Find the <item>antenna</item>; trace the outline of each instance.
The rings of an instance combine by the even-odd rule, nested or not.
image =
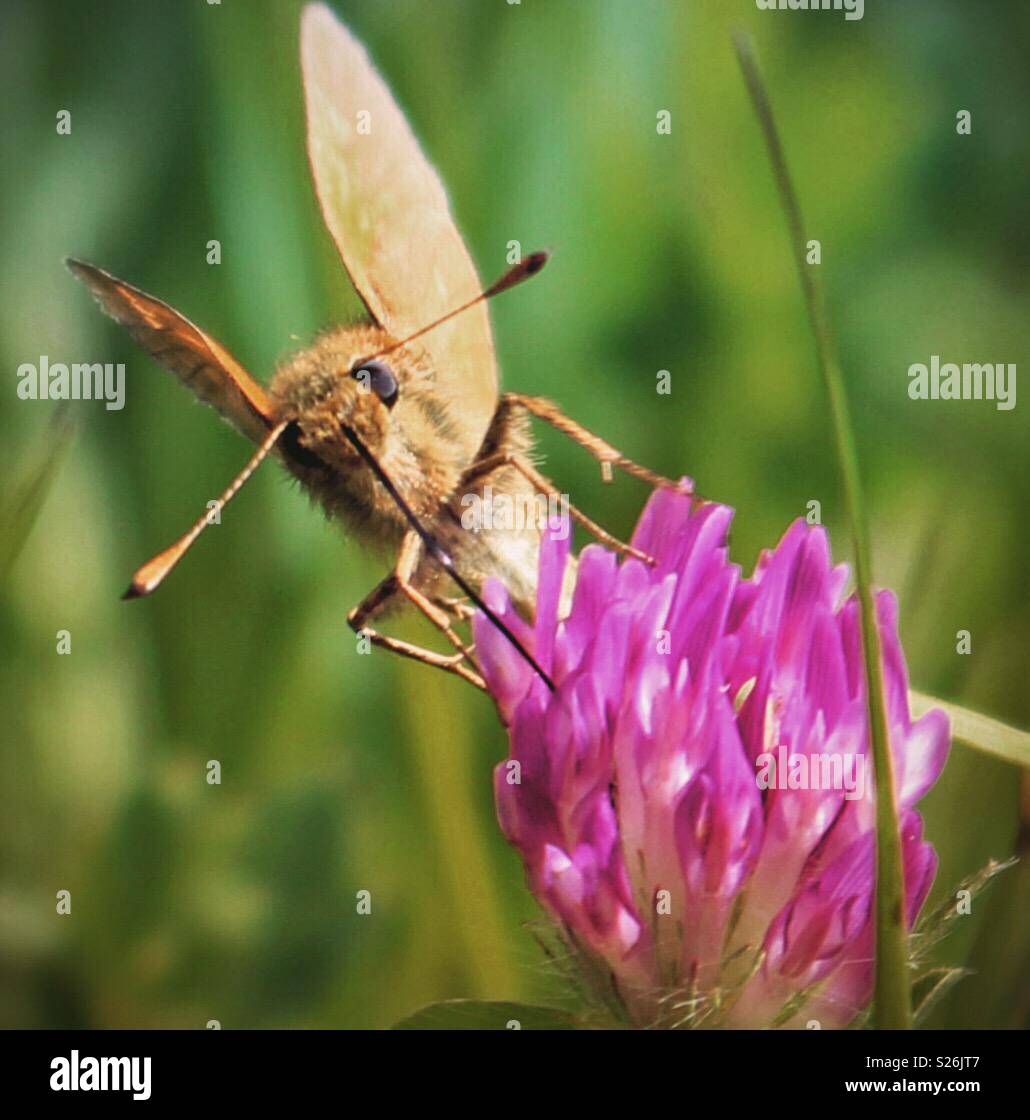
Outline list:
[[[123,600],[131,600],[149,595],[157,588],[190,548],[210,521],[212,511],[210,507],[186,533],[173,544],[139,568],[133,577],[129,587],[123,596]],[[272,449],[289,423],[284,421],[273,428],[248,462],[215,503],[215,507],[220,513],[247,481]]]
[[[404,338],[362,359],[361,362],[371,361],[390,353],[425,334],[479,303],[512,288],[542,270],[549,258],[549,252],[541,250],[534,252],[523,258],[510,268],[492,285],[461,305]]]

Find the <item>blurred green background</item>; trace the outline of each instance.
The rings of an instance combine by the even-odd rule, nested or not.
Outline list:
[[[5,554],[21,546],[1,600],[0,1025],[36,1027],[379,1027],[437,997],[555,998],[555,983],[523,923],[537,914],[493,819],[491,769],[506,747],[490,703],[459,682],[383,654],[360,658],[344,615],[383,573],[382,564],[347,543],[275,469],[260,473],[157,597],[131,606],[118,602],[132,569],[181,532],[245,461],[249,448],[106,321],[61,264],[69,252],[94,261],[180,307],[264,379],[293,346],[358,309],[314,205],[303,148],[295,2],[5,2],[0,40],[2,446]],[[441,173],[482,275],[501,272],[509,239],[556,250],[548,271],[492,308],[505,384],[551,397],[629,454],[737,507],[734,558],[746,566],[817,498],[839,559],[849,559],[826,409],[766,157],[729,42],[737,26],[754,32],[822,267],[853,403],[875,537],[877,579],[901,593],[903,637],[916,686],[1027,726],[1027,405],[909,401],[907,366],[930,358],[1020,363],[1028,351],[1029,10],[1023,3],[869,2],[861,23],[833,13],[758,13],[752,0],[342,1],[334,6],[367,44]],[[1030,874],[1020,866],[1002,876],[944,947],[940,960],[974,970],[932,1018],[932,1026],[1024,1027],[1030,1017]],[[1025,848],[1017,770],[959,748],[924,807],[941,859],[936,898],[987,861]],[[42,504],[30,486],[54,441],[53,404],[17,400],[15,368],[45,353],[53,361],[126,361],[127,405],[120,413],[86,401],[71,406],[76,428]],[[615,532],[628,534],[646,494],[625,477],[605,488],[584,452],[542,430],[548,473]],[[972,110],[973,135],[956,136],[957,110]],[[72,916],[55,914],[55,892],[72,891]],[[655,394],[657,370],[672,372],[672,396]],[[972,631],[972,656],[956,654],[957,630]],[[72,111],[72,135],[56,135],[58,110]],[[205,783],[208,759],[221,761],[222,785]],[[656,113],[671,110],[672,135],[656,134]],[[222,241],[222,265],[204,260],[210,238]],[[355,912],[359,890],[372,891],[372,915]],[[72,655],[57,655],[57,631],[71,631]],[[428,638],[415,620],[398,632]]]

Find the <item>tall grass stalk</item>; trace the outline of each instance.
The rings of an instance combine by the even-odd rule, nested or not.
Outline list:
[[[751,38],[742,32],[734,35],[734,47],[765,140],[789,230],[791,244],[815,341],[818,364],[829,400],[846,507],[854,544],[856,584],[860,605],[868,716],[876,782],[876,893],[875,904],[876,942],[874,1023],[878,1029],[909,1029],[912,1023],[908,941],[905,919],[905,888],[888,723],[883,684],[882,655],[873,588],[869,540],[855,441],[841,372],[816,266],[805,263],[807,241],[801,212]]]

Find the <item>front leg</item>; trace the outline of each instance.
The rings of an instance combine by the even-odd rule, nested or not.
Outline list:
[[[433,603],[414,586],[412,580],[421,557],[422,543],[415,532],[408,532],[403,540],[393,572],[376,586],[348,615],[348,623],[357,633],[368,637],[374,645],[457,675],[478,688],[485,690],[485,683],[480,675],[471,650],[453,629],[446,613]],[[382,634],[367,625],[394,600],[401,593],[442,631],[458,652],[449,657],[394,637]]]

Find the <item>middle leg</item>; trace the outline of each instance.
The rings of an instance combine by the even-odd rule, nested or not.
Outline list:
[[[466,476],[465,482],[473,480],[498,468],[508,466],[518,471],[540,492],[565,503],[572,518],[602,543],[616,550],[654,566],[654,558],[615,537],[571,503],[543,474],[518,454],[507,452],[498,452],[479,461]]]

